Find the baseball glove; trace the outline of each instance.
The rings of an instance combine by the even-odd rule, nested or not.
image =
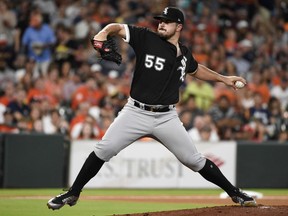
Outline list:
[[[103,41],[99,41],[92,38],[91,41],[92,44],[95,50],[97,50],[100,54],[101,58],[105,60],[114,62],[119,65],[120,65],[122,60],[122,56],[117,52],[118,48],[116,44],[116,42],[114,38],[108,35],[107,40]]]

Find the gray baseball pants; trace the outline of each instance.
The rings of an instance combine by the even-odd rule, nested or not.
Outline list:
[[[206,160],[197,150],[191,138],[183,126],[178,116],[178,114],[175,108],[167,112],[153,112],[144,110],[133,105],[135,100],[130,97],[127,103],[120,112],[108,129],[102,139],[95,146],[94,152],[101,160],[108,161],[114,156],[118,154],[123,149],[140,138],[146,136],[152,136],[166,147],[169,151],[173,153],[181,163],[196,172],[200,170],[204,167]]]

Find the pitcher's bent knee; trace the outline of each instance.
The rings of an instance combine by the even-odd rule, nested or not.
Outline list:
[[[94,150],[95,153],[98,157],[106,162],[107,162],[114,156],[118,154],[115,152],[115,148],[113,148],[113,145],[106,143],[104,143],[100,141],[100,142],[95,145]]]
[[[198,153],[191,155],[192,154],[187,155],[181,159],[181,163],[189,168],[195,172],[197,172],[203,168],[206,162],[206,158],[201,154],[199,153]]]

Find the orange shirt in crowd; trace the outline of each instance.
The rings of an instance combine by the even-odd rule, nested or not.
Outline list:
[[[53,100],[57,103],[59,103],[61,99],[61,94],[62,94],[61,90],[61,86],[60,85],[55,83],[48,80],[44,82],[45,90],[45,91],[50,93],[50,94],[53,98]]]
[[[235,93],[235,92],[232,91],[228,89],[215,89],[215,96],[216,100],[222,96],[226,96],[229,100],[231,104],[235,104],[237,99],[237,97]]]
[[[256,85],[255,83],[249,83],[248,86],[253,92],[255,92],[259,93],[262,97],[263,103],[268,103],[270,98],[270,90],[267,84],[264,83]]]
[[[236,50],[237,45],[237,41],[229,40],[228,39],[224,41],[224,46],[226,51],[229,52],[234,52],[235,48]]]
[[[281,78],[278,76],[273,76],[272,79],[272,83],[274,86],[279,85],[280,85],[281,81]]]
[[[76,115],[74,118],[73,117],[70,123],[70,132],[72,129],[77,123],[84,122],[85,118],[86,120],[87,115],[81,114]]]
[[[0,131],[3,133],[14,133],[18,132],[18,129],[17,128],[13,126],[3,125],[0,124]]]
[[[50,102],[52,106],[54,106],[58,103],[57,102],[48,92],[44,90],[44,91],[37,89],[33,88],[29,90],[27,96],[27,101],[30,103],[32,99],[40,99],[38,100],[46,99]]]
[[[196,61],[203,64],[204,63],[208,61],[208,55],[204,53],[197,53],[193,54],[193,55]]]
[[[1,98],[0,96],[0,103],[6,106],[9,104],[10,101],[11,103],[12,99],[6,96],[2,96]]]
[[[71,105],[73,110],[77,109],[78,105],[82,102],[86,101],[90,103],[93,107],[93,105],[98,105],[98,104],[100,100],[104,95],[104,93],[100,90],[99,89],[93,90],[89,89],[86,85],[79,87],[74,93],[72,96],[72,103]]]

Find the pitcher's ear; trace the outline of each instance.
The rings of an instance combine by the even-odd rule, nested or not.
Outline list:
[[[177,28],[180,32],[183,28],[183,24],[177,24]]]

